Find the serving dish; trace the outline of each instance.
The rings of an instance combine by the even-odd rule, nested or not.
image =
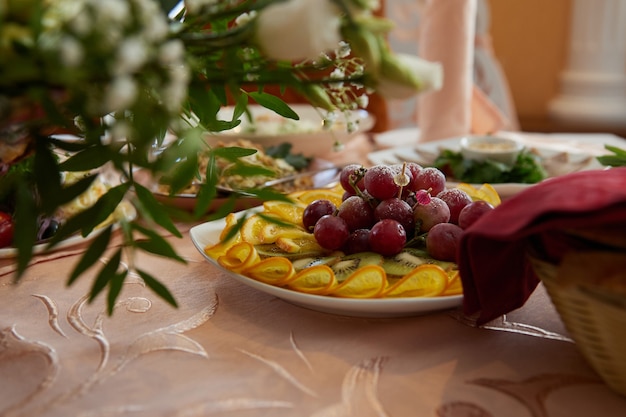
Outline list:
[[[245,285],[298,306],[317,311],[333,314],[357,317],[384,318],[414,316],[458,307],[462,301],[462,295],[430,297],[363,299],[342,298],[330,296],[308,294],[267,284],[230,271],[222,267],[212,258],[204,253],[204,248],[219,242],[219,236],[226,224],[224,218],[194,226],[190,231],[190,237],[194,245],[207,261],[221,270],[230,277]],[[242,211],[241,215],[248,213],[248,211]]]
[[[196,204],[196,194],[192,193],[183,193],[171,195],[166,191],[160,187],[158,179],[154,178],[148,170],[140,169],[133,173],[134,180],[139,184],[147,188],[152,192],[156,199],[162,203],[187,211],[193,211]],[[305,176],[310,175],[311,188],[323,188],[336,181],[340,168],[328,161],[320,159],[314,159],[305,170],[290,177],[298,180]],[[226,187],[218,187],[218,194],[213,200],[208,208],[208,212],[213,212],[223,205],[235,198],[233,211],[239,211],[259,205],[262,202],[256,197],[243,194],[234,195],[237,190],[233,190]],[[278,178],[267,182],[268,186],[272,186],[276,181],[288,180],[291,178]]]
[[[299,116],[299,120],[288,119],[278,115],[272,111],[259,105],[252,105],[248,106],[253,120],[249,120],[245,114],[240,117],[241,124],[233,129],[207,135],[207,142],[212,145],[224,140],[246,139],[260,144],[265,147],[277,145],[287,142],[292,144],[292,153],[297,154],[302,154],[306,156],[321,156],[331,152],[336,141],[346,144],[357,135],[369,131],[375,124],[374,116],[365,110],[348,111],[344,113],[337,113],[331,127],[325,128],[324,121],[326,111],[305,104],[291,104],[290,106]],[[228,106],[222,108],[218,113],[218,118],[222,120],[232,120],[234,107]],[[348,131],[348,122],[353,128]]]
[[[61,241],[52,248],[48,250],[47,248],[48,242],[43,242],[33,246],[33,254],[35,255],[43,253],[48,251],[53,252],[64,249],[66,249],[89,242],[99,235],[104,229],[105,224],[100,227],[95,229],[88,235],[83,237],[83,236],[79,234],[71,236]],[[124,206],[120,211],[124,216],[126,220],[132,220],[137,216],[137,212],[134,206],[129,201],[123,201],[119,204]],[[12,247],[0,248],[0,259],[13,258],[17,256],[18,252],[17,248]],[[114,224],[114,228],[118,229],[118,224]]]
[[[560,150],[555,146],[543,145],[535,141],[531,144],[526,144],[515,135],[510,136],[518,140],[531,152],[538,156],[549,178],[583,170],[600,169],[605,169],[597,160],[595,155],[581,151],[577,152],[573,149]],[[392,164],[405,162],[416,162],[423,166],[431,166],[443,148],[460,152],[462,136],[443,140],[421,143],[414,145],[404,145],[373,152],[368,155],[368,160],[373,164]],[[508,183],[493,183],[493,187],[503,199],[512,196],[534,184]],[[448,187],[456,187],[459,182],[449,181]],[[384,140],[390,144],[389,137]]]

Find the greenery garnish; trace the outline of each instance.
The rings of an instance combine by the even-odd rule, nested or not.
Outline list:
[[[282,144],[271,146],[265,149],[265,153],[270,156],[277,159],[283,159],[297,170],[302,170],[309,166],[311,162],[312,158],[305,156],[301,154],[294,154],[291,152],[292,144],[288,143],[282,143]]]
[[[605,149],[606,149],[613,153],[612,155],[605,155],[597,157],[597,159],[602,165],[615,167],[620,166],[626,166],[626,150],[613,146],[609,145],[605,145]]]
[[[540,163],[539,158],[527,151],[521,152],[513,165],[508,165],[500,162],[489,160],[480,161],[465,159],[461,153],[444,148],[436,159],[433,165],[445,173],[450,178],[458,181],[477,184],[488,183],[494,184],[505,183],[518,183],[533,184],[545,179],[547,175],[545,170]]]

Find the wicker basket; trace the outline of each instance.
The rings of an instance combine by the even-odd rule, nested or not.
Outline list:
[[[558,266],[541,260],[531,254],[529,258],[537,275],[542,281],[565,326],[581,352],[593,369],[598,373],[611,389],[620,394],[626,396],[626,308],[604,300],[594,296],[577,285],[568,285],[559,281],[557,275]]]

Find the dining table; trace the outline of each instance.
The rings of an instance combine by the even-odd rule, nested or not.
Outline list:
[[[95,265],[69,286],[67,277],[89,245],[88,239],[50,253],[37,254],[18,283],[14,283],[15,259],[9,256],[0,259],[0,417],[156,417],[252,416],[292,417],[591,417],[625,417],[626,397],[611,390],[586,361],[571,338],[543,285],[539,285],[523,307],[480,326],[462,311],[462,297],[455,305],[388,315],[377,312],[339,313],[302,305],[245,284],[220,267],[206,261],[190,237],[190,230],[198,223],[179,222],[182,238],[162,232],[185,262],[145,253],[126,254],[124,265],[130,270],[111,315],[107,311],[107,293],[90,300],[89,294],[99,267]],[[557,134],[527,133],[528,140],[566,149],[602,154],[606,143],[626,147],[626,140],[611,134]],[[387,140],[377,141],[376,135],[362,135],[346,143],[343,151],[329,152],[328,159],[338,164],[357,162],[368,164],[368,154],[395,146]],[[135,270],[142,269],[160,280],[174,296],[177,306],[167,303],[147,286]],[[119,235],[111,242],[111,250],[122,242]]]

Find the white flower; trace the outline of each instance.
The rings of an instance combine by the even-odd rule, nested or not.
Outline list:
[[[261,49],[267,57],[277,60],[297,61],[317,58],[323,52],[335,50],[341,41],[340,28],[340,16],[339,11],[331,0],[291,0],[282,2],[278,2],[267,7],[260,12],[257,21],[256,39]]]
[[[114,67],[115,74],[127,74],[137,72],[144,64],[147,60],[147,45],[140,39],[136,37],[130,38],[123,41],[118,50],[116,60]]]
[[[170,82],[163,88],[161,93],[164,105],[168,111],[173,112],[179,111],[181,105],[187,96],[187,92],[190,75],[189,68],[183,65],[170,67],[169,76],[170,74]]]
[[[415,96],[417,93],[430,90],[437,90],[441,88],[443,83],[443,69],[441,64],[424,60],[416,56],[405,54],[398,54],[394,55],[384,55],[381,65],[381,75],[376,86],[376,91],[386,98],[397,99],[406,99]]]
[[[95,13],[99,20],[103,22],[115,22],[124,23],[128,22],[132,14],[128,2],[124,0],[109,0],[105,1],[97,0],[90,0],[89,3],[95,9]]]
[[[244,13],[240,15],[235,19],[235,23],[237,26],[241,26],[247,24],[251,21],[257,16],[257,12],[253,10],[254,11],[252,11],[248,13]]]
[[[128,76],[121,76],[115,78],[109,85],[106,91],[104,101],[104,108],[106,113],[113,112],[122,109],[126,109],[130,107],[136,99],[138,91],[138,88],[134,80]]]
[[[84,57],[84,50],[80,42],[79,42],[74,38],[70,36],[64,36],[59,45],[61,59],[64,65],[69,68],[75,68],[79,66],[82,62]]]
[[[369,103],[369,96],[366,94],[362,94],[356,98],[357,105],[361,108],[367,108],[367,107]]]
[[[183,42],[179,40],[172,40],[167,42],[160,46],[159,53],[159,61],[163,66],[181,62],[184,58],[185,51]]]

